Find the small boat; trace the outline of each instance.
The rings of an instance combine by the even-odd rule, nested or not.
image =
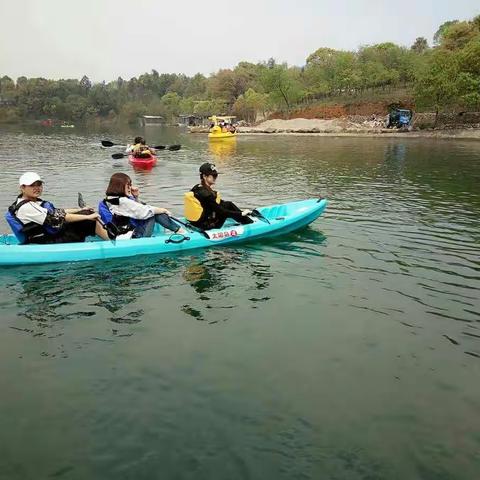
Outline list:
[[[166,233],[163,228],[156,224],[153,237],[125,240],[108,241],[97,238],[88,238],[86,242],[42,245],[35,244],[19,245],[15,235],[5,235],[0,238],[0,265],[22,265],[107,259],[150,254],[169,254],[214,246],[220,246],[277,236],[302,228],[314,221],[322,214],[327,205],[327,199],[309,199],[300,201],[257,208],[260,216],[253,217],[254,223],[241,226],[229,218],[222,228],[205,231],[189,227],[186,235]],[[186,222],[185,218],[180,220]]]
[[[156,165],[157,161],[157,157],[152,155],[149,156],[144,158],[140,157],[136,157],[133,155],[129,155],[128,158],[129,162],[134,168],[145,169],[149,169]]]
[[[231,123],[235,116],[213,116],[208,118],[210,119],[213,125],[210,128],[208,136],[209,140],[226,140],[236,138],[236,132],[234,128]]]
[[[61,127],[59,128],[72,128],[76,127],[72,124],[63,124],[59,126]]]

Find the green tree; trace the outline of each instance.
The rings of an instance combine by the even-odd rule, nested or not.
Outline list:
[[[450,20],[452,21],[447,21],[445,22],[439,27],[434,35],[433,40],[433,44],[438,47],[441,43],[444,36],[446,32],[451,26],[456,24],[460,22],[457,20]]]
[[[279,106],[284,104],[288,111],[294,103],[301,99],[304,94],[300,81],[300,69],[288,69],[287,64],[278,65],[276,64],[266,69],[262,72],[261,83],[266,93],[268,93],[273,102]]]
[[[166,114],[171,117],[175,117],[179,115],[181,111],[181,105],[180,107],[181,97],[175,92],[170,92],[161,97],[161,102],[164,107]]]
[[[8,76],[4,75],[1,79],[0,77],[0,95],[3,96],[10,98],[14,96],[15,90],[15,84],[13,80]]]
[[[244,94],[239,96],[233,106],[234,113],[249,122],[255,122],[257,117],[258,112],[262,112],[264,115],[268,104],[268,95],[263,93],[259,93],[250,88]]]
[[[480,33],[475,23],[471,22],[457,22],[446,29],[442,36],[440,46],[450,50],[457,50],[463,48]]]
[[[420,54],[424,52],[429,48],[427,39],[423,37],[417,37],[411,48],[413,51]]]
[[[433,107],[436,114],[434,128],[437,124],[439,111],[450,105],[456,98],[458,91],[458,85],[457,78],[459,71],[458,59],[455,54],[447,50],[440,49],[432,52],[427,62],[418,73],[415,86],[415,99],[418,106]]]
[[[92,88],[92,83],[89,78],[85,75],[84,75],[80,81],[79,84],[83,91],[86,93]]]

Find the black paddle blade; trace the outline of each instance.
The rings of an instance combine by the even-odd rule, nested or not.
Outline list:
[[[160,145],[152,147],[156,150],[163,150],[167,148],[165,145]]]
[[[82,193],[78,192],[78,206],[81,208],[85,208],[86,206],[86,204],[83,198]]]
[[[179,144],[173,144],[175,145],[170,145],[168,148],[168,150],[173,151],[177,151],[181,149],[181,145]]]
[[[119,159],[123,158],[128,155],[121,153],[116,153],[111,155],[111,157],[114,159]]]
[[[120,233],[116,225],[111,222],[108,222],[108,223],[104,225],[104,227],[110,240],[115,240],[115,239]]]
[[[253,209],[251,215],[252,216],[256,217],[265,222],[268,224],[271,224],[271,222],[262,214],[256,209]]]
[[[113,142],[106,140],[102,140],[101,142],[102,146],[107,147],[111,147],[115,145]]]

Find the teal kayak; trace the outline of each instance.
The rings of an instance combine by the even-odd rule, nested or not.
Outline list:
[[[100,260],[149,254],[166,254],[213,246],[228,245],[235,243],[276,236],[296,230],[309,224],[319,217],[327,206],[327,199],[310,199],[300,201],[257,208],[261,215],[253,218],[255,223],[244,225],[240,225],[229,219],[221,229],[214,229],[207,232],[189,231],[184,235],[167,233],[157,224],[153,237],[127,240],[106,241],[96,238],[88,238],[86,242],[78,243],[49,244],[43,245],[35,244],[19,245],[15,235],[4,235],[0,244],[0,265],[21,265],[92,260]]]

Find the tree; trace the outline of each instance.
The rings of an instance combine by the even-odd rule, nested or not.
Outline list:
[[[261,82],[265,92],[269,94],[274,103],[278,105],[285,103],[287,110],[291,109],[292,104],[299,100],[304,94],[299,81],[300,71],[293,69],[289,70],[287,64],[277,65],[276,64],[265,69],[262,73]]]
[[[415,98],[417,105],[421,106],[434,107],[436,113],[435,118],[434,128],[436,127],[438,118],[439,111],[450,104],[455,100],[458,89],[458,85],[457,78],[459,70],[458,60],[455,54],[447,50],[438,49],[432,52],[428,61],[418,73],[415,86]]]
[[[466,46],[473,38],[479,34],[479,32],[476,26],[473,22],[457,22],[446,29],[442,36],[440,45],[444,48],[451,50],[457,50],[462,48]]]
[[[92,83],[86,75],[84,75],[80,81],[80,86],[84,91],[86,94],[91,89],[92,85]]]
[[[458,86],[459,96],[461,100],[466,107],[475,109],[480,108],[480,33],[476,38],[468,43],[458,54],[459,67],[460,73],[458,79]]]
[[[440,45],[444,35],[449,28],[449,27],[458,23],[460,21],[456,20],[450,20],[452,21],[447,21],[442,24],[438,29],[434,35],[433,39],[433,43],[436,47]]]
[[[207,80],[203,74],[198,73],[188,80],[187,85],[184,92],[184,97],[200,97],[205,94],[207,86]]]
[[[417,37],[411,48],[413,51],[420,54],[424,52],[429,49],[428,43],[426,38],[422,37]]]
[[[259,111],[264,113],[268,103],[268,95],[266,94],[256,92],[250,88],[244,94],[239,96],[233,106],[233,109],[236,114],[240,116],[244,119],[249,122],[255,122]]]
[[[9,77],[5,75],[1,78],[0,79],[0,96],[12,97],[14,95],[15,91],[15,84],[13,80]]]
[[[245,92],[245,87],[246,85],[245,78],[230,69],[220,69],[217,73],[210,77],[208,84],[208,89],[210,97],[220,97],[226,99],[229,104],[232,105],[237,97]]]
[[[169,92],[162,97],[161,102],[165,109],[165,113],[171,117],[175,117],[179,115],[181,110],[180,103],[182,98],[175,92]]]

